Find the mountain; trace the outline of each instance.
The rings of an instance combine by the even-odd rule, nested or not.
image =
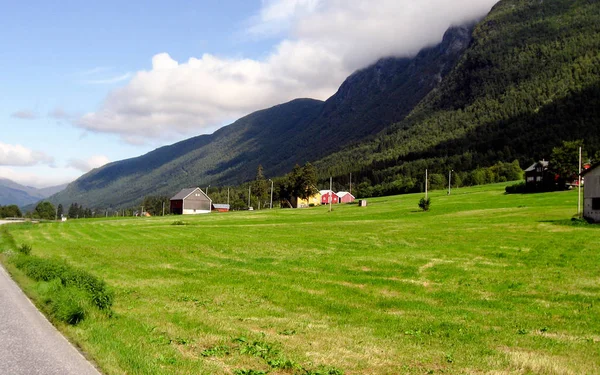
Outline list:
[[[138,203],[147,195],[173,195],[183,187],[215,185],[236,185],[254,178],[258,164],[263,165],[266,176],[275,176],[285,174],[297,163],[316,160],[376,134],[386,127],[403,119],[451,70],[470,43],[472,26],[452,27],[446,32],[441,43],[423,50],[414,58],[386,58],[350,76],[333,96],[324,102],[310,99],[299,99],[248,115],[210,135],[203,135],[161,148],[139,157],[111,163],[88,173],[72,183],[63,191],[53,196],[51,201],[65,205],[75,202],[88,207],[127,207]]]
[[[64,189],[67,185],[63,185],[45,188],[40,189],[22,185],[8,179],[0,178],[0,205],[10,205],[14,204],[21,207],[37,202],[42,199],[46,198]]]
[[[552,149],[566,140],[584,139],[588,154],[593,155],[600,150],[600,21],[600,2],[583,0],[506,0],[498,3],[486,18],[475,27],[471,44],[458,63],[435,90],[431,91],[405,119],[390,126],[366,141],[330,155],[314,163],[319,171],[330,171],[345,178],[349,172],[367,187],[378,187],[366,193],[386,194],[421,190],[426,167],[431,173],[445,175],[453,168],[460,179],[467,183],[486,181],[472,171],[501,162],[519,161],[522,166],[550,156]]]
[[[266,176],[283,175],[296,163],[314,162],[321,178],[333,175],[338,182],[347,180],[351,172],[359,195],[379,195],[421,190],[426,167],[441,185],[448,170],[455,170],[455,180],[467,184],[486,183],[497,177],[490,168],[513,168],[515,158],[523,167],[535,159],[548,158],[552,149],[565,140],[584,139],[588,155],[600,151],[598,127],[600,115],[600,2],[588,0],[504,0],[499,2],[483,20],[473,27],[458,27],[449,29],[440,44],[425,49],[413,58],[386,58],[350,76],[333,96],[324,102],[302,99],[253,113],[210,135],[201,136],[158,149],[140,157],[112,163],[85,175],[51,198],[56,203],[77,202],[89,207],[127,207],[139,202],[146,195],[170,195],[187,186],[234,185],[252,179],[258,165],[262,163]]]

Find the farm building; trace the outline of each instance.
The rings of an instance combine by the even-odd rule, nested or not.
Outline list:
[[[307,199],[302,199],[298,197],[294,197],[296,198],[292,199],[296,201],[291,204],[295,203],[295,207],[297,208],[308,207],[311,205],[315,206],[320,204],[321,202],[321,195],[320,193],[316,193]]]
[[[339,203],[349,203],[354,202],[355,198],[351,193],[347,192],[338,192],[337,194],[339,198]]]
[[[583,210],[584,218],[597,223],[600,223],[600,164],[596,164],[582,173],[585,179],[584,192],[584,205]]]
[[[325,205],[330,203],[335,204],[339,203],[339,199],[338,195],[334,192],[330,190],[322,190],[320,191],[321,197],[321,204]]]
[[[211,213],[212,201],[200,188],[189,188],[187,189],[183,189],[176,195],[170,199],[171,214],[196,214]]]
[[[222,212],[228,212],[230,209],[230,205],[228,204],[212,204],[212,209],[213,211]]]
[[[555,174],[548,169],[549,163],[548,161],[543,160],[533,164],[524,171],[525,173],[526,191],[540,191],[547,190],[551,187],[555,185]]]

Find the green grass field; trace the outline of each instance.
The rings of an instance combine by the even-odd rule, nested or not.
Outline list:
[[[97,314],[75,326],[58,325],[108,374],[474,374],[600,374],[600,227],[570,222],[578,204],[576,191],[530,195],[504,195],[504,184],[453,190],[451,197],[440,191],[432,193],[431,212],[419,212],[417,204],[422,194],[370,199],[368,208],[349,205],[304,209],[224,213],[193,217],[135,218],[99,220],[75,220],[64,223],[10,226],[16,244],[31,244],[35,256],[60,258],[105,280],[115,293],[112,318]],[[14,268],[10,269],[34,298],[39,284],[25,281]],[[186,225],[171,225],[179,219]]]

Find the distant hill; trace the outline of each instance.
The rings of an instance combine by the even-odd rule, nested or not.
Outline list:
[[[258,165],[262,163],[266,176],[281,175],[289,171],[295,164],[318,159],[377,133],[391,124],[402,120],[430,91],[436,87],[456,63],[470,42],[472,26],[450,28],[439,45],[424,49],[415,58],[386,58],[367,68],[355,73],[344,82],[336,94],[325,102],[309,99],[299,99],[248,115],[210,135],[203,135],[161,148],[139,157],[111,163],[88,173],[69,185],[65,190],[53,196],[51,201],[65,205],[75,202],[88,207],[128,207],[140,202],[145,195],[158,194],[173,195],[183,187],[215,185],[234,185],[253,179]]]
[[[64,189],[67,185],[63,185],[45,188],[40,189],[22,185],[8,179],[0,178],[0,205],[10,205],[14,204],[21,207],[31,204],[48,197]]]

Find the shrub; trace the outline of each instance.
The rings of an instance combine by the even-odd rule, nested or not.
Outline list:
[[[505,191],[508,194],[518,194],[525,193],[526,191],[526,185],[524,181],[523,181],[516,184],[506,186]]]
[[[430,207],[430,198],[421,198],[418,205],[421,210],[426,211],[428,211]]]

